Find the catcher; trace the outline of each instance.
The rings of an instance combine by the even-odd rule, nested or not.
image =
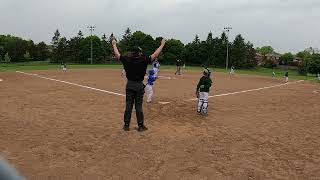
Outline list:
[[[196,93],[198,100],[197,112],[202,115],[208,116],[208,99],[209,93],[212,83],[212,81],[210,77],[211,73],[209,69],[207,68],[205,68],[203,72],[203,75],[200,80],[197,86]]]

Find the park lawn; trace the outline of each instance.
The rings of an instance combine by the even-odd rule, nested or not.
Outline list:
[[[32,61],[34,62],[12,63],[0,63],[0,71],[22,71],[43,70],[49,70],[60,69],[60,64],[52,64],[47,61]],[[276,77],[281,78],[283,77],[286,70],[280,69],[274,68],[276,69],[271,69],[260,67],[252,69],[236,69],[235,73],[244,74],[250,74],[255,75],[268,76],[272,77],[272,72],[276,72]],[[104,68],[121,69],[122,65],[118,63],[112,63],[108,64],[67,64],[68,69],[84,69],[82,68],[91,69]],[[308,80],[312,81],[317,82],[317,78],[313,75],[309,74],[306,76],[299,75],[297,71],[293,70],[288,70],[290,79],[301,80]],[[159,68],[162,70],[169,70],[174,71],[177,67],[173,65],[163,65]],[[186,69],[188,71],[202,71],[203,68],[199,66],[187,66]],[[226,73],[230,72],[223,68],[210,68],[215,72],[221,72]]]

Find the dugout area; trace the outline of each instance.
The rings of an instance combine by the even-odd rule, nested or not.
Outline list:
[[[0,72],[0,95],[0,155],[6,158],[28,179],[251,179],[314,179],[320,177],[320,93],[320,85],[315,83],[301,82],[249,92],[209,98],[209,117],[197,116],[196,108],[195,94],[196,85],[201,76],[201,72],[184,72],[182,76],[175,76],[173,71],[160,71],[161,78],[154,83],[154,102],[150,105],[144,104],[145,120],[148,131],[139,134],[135,129],[136,121],[134,112],[132,113],[131,132],[122,132],[125,97],[42,78],[38,76],[69,82],[125,95],[125,78],[121,78],[121,70],[109,69],[90,69],[72,70],[65,73],[53,70],[26,72],[34,75],[30,75],[13,72]],[[237,74],[231,77],[224,73],[213,73],[214,85],[209,95],[223,94],[283,84],[283,79]],[[171,102],[165,105],[157,102]]]

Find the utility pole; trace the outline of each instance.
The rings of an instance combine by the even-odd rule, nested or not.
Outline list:
[[[228,48],[229,41],[228,39],[229,37],[229,33],[232,28],[233,27],[225,27],[224,29],[227,33],[227,48],[226,63],[226,70],[228,70],[229,55],[229,51],[228,53],[229,50],[229,46]]]
[[[91,36],[90,40],[91,38],[91,56],[90,61],[91,59],[91,64],[93,64],[93,46],[92,41],[93,31],[94,31],[96,27],[94,26],[88,26],[87,28],[90,30],[91,34],[90,38]]]

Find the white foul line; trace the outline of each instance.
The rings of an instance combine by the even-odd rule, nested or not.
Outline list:
[[[32,74],[19,71],[15,71],[18,73],[19,73],[32,76],[38,77],[40,78],[49,80],[63,83],[76,86],[89,89],[103,92],[119,96],[125,96],[125,95],[113,92],[100,89],[87,86],[74,83],[60,80],[55,79],[51,78],[49,78],[35,74]]]
[[[283,86],[296,83],[302,82],[305,80],[301,80],[293,82],[282,84],[270,86],[259,88],[247,90],[240,91],[236,92],[221,94],[216,95],[212,96],[209,96],[209,98],[215,97],[219,97],[224,96],[237,94],[249,92],[262,90],[266,89],[270,89],[271,88]],[[189,101],[194,101],[198,99],[196,98],[192,99],[187,100]]]

